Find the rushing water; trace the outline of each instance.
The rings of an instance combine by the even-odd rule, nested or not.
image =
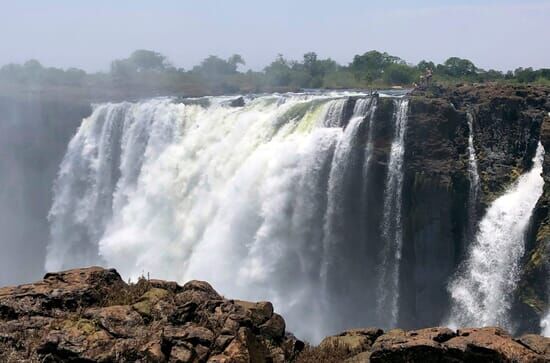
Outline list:
[[[182,102],[166,99],[96,105],[91,116],[85,119],[68,146],[54,188],[54,202],[49,214],[51,239],[47,247],[46,269],[50,271],[96,264],[117,268],[126,279],[150,273],[155,277],[183,282],[195,278],[209,281],[221,294],[241,299],[270,300],[285,317],[291,331],[314,342],[324,336],[354,326],[378,325],[387,328],[407,319],[401,309],[417,302],[402,281],[415,282],[408,276],[413,258],[403,234],[403,195],[409,101],[398,96],[385,100],[363,94],[317,93],[247,97],[243,107],[230,107],[227,96]],[[510,293],[516,284],[519,260],[524,252],[523,235],[542,188],[541,168],[542,146],[538,148],[532,170],[519,178],[516,184],[492,204],[480,224],[470,210],[471,225],[479,227],[466,262],[448,287],[453,300],[451,323],[457,325],[499,324],[509,326]],[[468,116],[469,136],[468,141],[470,186],[469,209],[475,210],[479,185],[474,139],[474,119]]]
[[[403,164],[405,148],[405,136],[407,124],[408,99],[396,100],[394,119],[395,123],[394,132],[394,138],[391,147],[385,193],[383,218],[382,235],[385,243],[383,252],[383,262],[380,266],[381,270],[378,289],[378,308],[379,314],[390,317],[389,327],[395,326],[398,316],[399,287],[399,276],[403,238],[401,211],[402,203],[403,173]]]
[[[550,312],[545,313],[547,314],[541,319],[540,327],[541,325],[541,335],[545,336],[546,337],[550,337]]]
[[[469,189],[468,206],[468,231],[467,235],[468,239],[473,238],[477,221],[477,215],[476,210],[479,191],[479,178],[477,158],[474,143],[474,127],[473,123],[474,119],[471,112],[467,112],[467,118],[469,134],[468,135],[468,168],[470,185]]]
[[[363,193],[373,143],[372,126],[377,100],[360,94],[350,98],[343,94],[291,94],[248,98],[244,107],[230,108],[224,98],[211,98],[209,107],[176,103],[168,99],[156,99],[140,103],[98,104],[89,118],[85,119],[69,145],[54,188],[55,196],[50,214],[51,234],[45,269],[52,270],[95,264],[116,267],[124,276],[134,278],[149,271],[156,277],[184,281],[197,278],[209,281],[221,292],[238,298],[271,300],[286,317],[292,330],[313,341],[340,327],[320,317],[336,309],[349,310],[336,291],[352,281],[360,283],[361,276],[340,283],[334,276],[338,274],[352,276],[350,271],[364,268],[347,260],[343,265],[335,252],[343,246],[351,250],[365,249],[365,235],[349,235],[349,230],[363,228],[355,209],[348,201]],[[403,130],[407,103],[399,102],[396,125]],[[349,296],[356,304],[367,301],[366,289]],[[347,121],[345,114],[352,99],[355,103]],[[395,133],[401,141],[395,148],[402,148],[402,131]],[[393,160],[391,167],[399,169],[402,162]],[[400,180],[398,175],[392,185],[399,190]],[[391,151],[402,160],[402,151]]]
[[[496,325],[512,329],[509,315],[512,295],[518,280],[520,260],[524,253],[524,238],[532,212],[542,193],[544,181],[541,175],[544,150],[539,142],[531,170],[520,177],[517,181],[507,192],[492,203],[478,226],[478,230],[468,256],[461,270],[450,284],[449,289],[452,299],[452,307],[451,316],[448,324],[452,326],[479,326]]]

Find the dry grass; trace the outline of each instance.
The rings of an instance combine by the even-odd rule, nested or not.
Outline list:
[[[333,344],[314,347],[308,344],[304,347],[303,351],[299,354],[294,363],[333,363],[342,362],[358,353],[350,350],[348,346],[340,343]]]
[[[112,287],[106,295],[103,302],[102,306],[127,305],[131,305],[137,302],[141,296],[151,289],[152,286],[148,279],[144,277],[140,277],[136,283],[130,283],[122,287]]]

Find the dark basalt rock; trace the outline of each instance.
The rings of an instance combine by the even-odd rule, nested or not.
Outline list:
[[[487,207],[518,179],[520,175],[530,169],[539,139],[550,151],[550,87],[486,84],[439,87],[425,91],[416,91],[411,94],[405,151],[403,193],[403,250],[401,270],[401,299],[406,302],[400,308],[399,326],[407,328],[438,324],[445,316],[449,300],[447,284],[463,259],[472,239],[469,235],[468,214],[469,177],[468,172],[468,111],[473,117],[474,140],[480,179],[480,192],[474,209],[478,220],[482,218]],[[540,318],[547,309],[548,296],[546,282],[550,272],[545,261],[550,261],[546,247],[550,242],[550,219],[548,214],[550,197],[550,180],[547,180],[544,193],[535,210],[532,226],[526,240],[526,253],[522,265],[522,276],[515,297],[513,316],[520,332],[538,331]],[[549,179],[550,159],[548,154],[544,164],[544,178]]]
[[[245,105],[245,101],[243,97],[237,97],[239,98],[234,99],[229,102],[229,106],[232,107],[242,107]]]

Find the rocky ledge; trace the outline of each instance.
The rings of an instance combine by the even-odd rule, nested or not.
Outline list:
[[[274,312],[270,302],[249,302],[224,299],[207,282],[191,281],[182,286],[172,282],[142,279],[135,284],[126,284],[115,270],[94,267],[47,274],[41,282],[25,285],[0,289],[0,362],[235,362],[284,362],[293,360],[304,344],[285,332],[285,323],[282,317]]]
[[[221,296],[206,282],[191,281],[182,286],[174,282],[143,279],[134,284],[126,284],[115,270],[93,267],[47,274],[42,281],[31,284],[0,289],[0,362],[267,362],[349,362],[550,362],[550,339],[535,335],[525,335],[516,339],[500,328],[471,328],[454,331],[447,328],[431,328],[412,331],[392,330],[385,333],[380,329],[374,328],[351,330],[335,336],[325,338],[317,348],[306,345],[285,330],[285,320],[275,312],[270,302],[250,302],[227,299]]]

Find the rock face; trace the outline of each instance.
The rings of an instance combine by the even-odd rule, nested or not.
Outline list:
[[[0,289],[0,362],[220,362],[283,362],[292,360],[304,345],[285,331],[285,323],[282,317],[274,312],[271,303],[229,300],[222,297],[206,282],[190,281],[182,287],[172,282],[142,279],[137,284],[127,285],[116,271],[94,267],[47,274],[42,281],[32,284]]]
[[[311,357],[321,357],[322,353],[315,354],[315,350],[328,352],[332,351],[339,356],[339,360],[348,363],[404,362],[447,362],[451,363],[466,362],[549,362],[550,339],[534,335],[528,335],[515,339],[502,329],[489,327],[485,328],[471,328],[454,331],[447,328],[438,327],[409,331],[399,329],[391,330],[385,333],[378,329],[369,329],[349,331],[336,336],[326,338],[319,347],[309,351],[307,350],[298,358],[298,362],[306,363],[315,361]],[[328,358],[316,361],[320,363],[332,361]]]
[[[403,167],[402,220],[403,243],[399,271],[399,293],[397,325],[406,329],[438,325],[447,317],[450,304],[448,285],[464,258],[473,240],[477,221],[481,220],[487,207],[529,169],[539,141],[550,151],[550,88],[533,86],[483,84],[451,86],[426,92],[415,91],[410,95]],[[394,128],[395,101],[389,98],[379,97],[371,133],[373,143],[367,177],[361,185],[361,167],[350,168],[359,174],[352,179],[360,182],[346,186],[345,192],[339,197],[350,210],[357,211],[342,218],[338,255],[327,280],[328,296],[338,296],[331,304],[335,311],[325,319],[336,319],[328,324],[342,330],[360,321],[381,325],[386,323],[364,306],[377,299],[374,287],[378,286],[379,267],[383,262],[378,252],[385,248],[381,232],[385,199],[384,193]],[[543,261],[550,261],[546,246],[550,246],[550,153],[546,153],[544,169],[547,181],[544,194],[536,207],[531,230],[526,239],[526,254],[521,263],[522,277],[514,294],[513,322],[519,333],[538,331],[540,318],[548,308],[548,265]],[[470,201],[469,152],[468,148],[469,130],[468,114],[472,117],[473,141],[478,164],[479,186],[475,200]],[[358,133],[367,139],[366,131],[360,128]],[[354,105],[351,98],[346,107]],[[362,213],[362,206],[369,206]]]
[[[445,317],[448,298],[447,285],[465,254],[472,240],[469,229],[468,220],[470,180],[468,170],[468,113],[473,117],[473,140],[477,158],[480,179],[478,197],[473,208],[479,221],[489,204],[499,196],[523,173],[529,170],[539,140],[550,151],[550,91],[549,87],[501,85],[456,85],[429,92],[414,92],[411,96],[405,155],[405,171],[403,187],[403,245],[400,298],[405,302],[401,307],[398,326],[410,329],[439,324]],[[523,273],[516,295],[516,301],[513,314],[518,332],[537,331],[541,313],[547,310],[544,301],[548,301],[546,281],[550,273],[543,261],[549,261],[545,246],[550,242],[548,206],[550,194],[546,189],[536,208],[532,231],[526,239],[526,253],[521,269]],[[550,166],[550,154],[547,153],[544,168],[547,179]]]

